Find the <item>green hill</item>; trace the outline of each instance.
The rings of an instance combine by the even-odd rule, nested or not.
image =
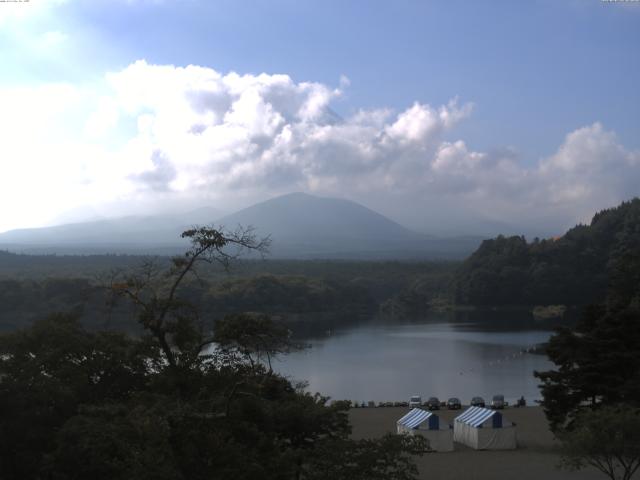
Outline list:
[[[597,212],[589,225],[579,225],[569,230],[563,237],[527,242],[524,237],[498,237],[484,242],[460,267],[454,281],[454,296],[456,304],[485,305],[549,305],[553,304],[582,305],[602,302],[610,287],[627,302],[640,297],[640,199],[635,198],[614,208]]]

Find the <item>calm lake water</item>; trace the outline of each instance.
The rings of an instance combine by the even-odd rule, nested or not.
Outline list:
[[[377,319],[371,322],[326,332],[322,337],[310,340],[311,348],[282,358],[273,367],[294,380],[307,380],[311,392],[319,392],[334,399],[348,399],[354,401],[407,401],[411,395],[421,395],[424,401],[430,396],[437,396],[442,401],[455,395],[467,404],[473,396],[482,396],[488,402],[494,394],[503,394],[510,403],[523,394],[528,402],[540,398],[537,381],[533,376],[533,370],[546,370],[552,367],[546,356],[524,351],[548,340],[552,332],[551,326],[516,318],[511,321],[502,314],[499,320],[486,315],[481,318],[456,318],[452,315],[432,315],[420,321],[404,322]]]

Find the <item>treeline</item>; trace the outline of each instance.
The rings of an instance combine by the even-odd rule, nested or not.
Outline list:
[[[402,290],[392,295],[380,305],[380,310],[383,314],[398,318],[420,318],[427,310],[447,308],[453,304],[453,298],[451,288],[455,272],[454,268],[443,269],[441,270],[432,270],[413,277]]]
[[[407,272],[400,274],[401,266],[365,265],[360,269],[352,268],[350,275],[345,264],[337,263],[334,271],[329,264],[315,266],[323,275],[280,274],[245,272],[231,276],[202,276],[181,285],[180,296],[199,308],[210,323],[227,314],[255,311],[267,312],[290,324],[294,333],[304,335],[318,333],[342,325],[366,320],[381,310],[401,316],[408,312],[425,311],[429,307],[423,299],[436,297],[448,283],[454,268],[448,264],[430,266],[407,264]],[[84,326],[90,329],[106,329],[135,332],[138,327],[129,320],[131,307],[125,300],[115,304],[111,301],[105,278],[71,277],[0,279],[0,331],[9,331],[29,325],[52,312],[72,312],[80,318]],[[413,301],[409,309],[402,303],[409,298]],[[428,273],[418,273],[420,268]]]
[[[246,311],[267,311],[273,314],[311,313],[335,310],[346,312],[372,312],[376,306],[373,297],[366,288],[354,282],[338,282],[300,276],[278,276],[265,274],[254,277],[230,280],[213,285],[207,291],[205,302],[210,309],[222,313],[228,313]]]
[[[106,321],[108,314],[106,310],[106,296],[95,286],[90,283],[88,279],[78,278],[51,278],[53,279],[33,280],[0,279],[0,331],[7,331],[26,326],[39,318],[43,318],[53,312],[72,312],[81,316],[87,311],[92,311],[91,319],[86,322],[96,327],[96,323]]]
[[[554,304],[583,305],[602,302],[606,295],[608,285],[623,271],[633,268],[628,261],[640,248],[640,199],[636,198],[617,207],[597,213],[589,225],[577,225],[560,238],[543,240],[537,239],[529,243],[522,237],[498,237],[484,242],[462,265],[456,275],[453,286],[454,300],[457,304],[482,305],[550,305]]]
[[[181,297],[201,310],[212,322],[227,314],[251,311],[260,311],[275,315],[286,321],[290,317],[298,319],[317,313],[331,313],[338,317],[350,315],[367,315],[376,311],[377,303],[365,288],[355,284],[296,276],[259,275],[255,277],[230,279],[222,282],[214,282],[200,279],[187,282],[180,289]],[[130,320],[130,310],[126,301],[115,304],[111,302],[109,288],[91,282],[87,279],[73,279],[56,278],[39,281],[31,280],[0,280],[0,324],[5,331],[28,325],[51,312],[73,312],[80,317],[85,326],[95,329],[131,330],[137,328]]]
[[[231,271],[227,272],[215,265],[202,266],[199,273],[200,277],[207,280],[227,280],[231,278],[245,278],[268,274],[279,276],[290,275],[324,279],[330,281],[346,282],[353,281],[360,282],[378,298],[388,298],[389,292],[394,293],[405,287],[408,282],[420,275],[433,272],[452,271],[460,262],[430,261],[375,261],[318,259],[314,260],[296,260],[270,259],[268,254],[264,260],[252,259],[239,259],[235,262]],[[42,255],[18,254],[0,250],[0,278],[41,280],[48,278],[86,278],[92,281],[114,270],[121,271],[134,269],[151,258],[159,266],[166,266],[170,264],[170,257],[149,255]]]
[[[0,278],[25,279],[39,279],[51,277],[60,278],[94,278],[108,270],[130,268],[136,266],[145,257],[132,255],[37,255],[21,254],[0,250]]]
[[[263,311],[295,324],[291,330],[303,330],[302,334],[312,334],[334,328],[338,325],[367,319],[381,308],[389,312],[388,304],[399,304],[410,297],[414,300],[411,311],[427,308],[422,296],[429,298],[441,296],[444,286],[448,285],[458,262],[433,262],[297,260],[242,260],[235,263],[229,273],[210,265],[201,265],[198,278],[181,285],[181,296],[198,307],[212,321],[226,314],[250,311]],[[89,329],[135,330],[137,326],[130,323],[130,308],[123,302],[113,306],[105,288],[113,274],[134,270],[142,264],[153,262],[158,270],[170,265],[170,257],[148,257],[128,255],[90,255],[86,256],[28,255],[0,251],[0,331],[8,331],[28,325],[52,312],[74,312]],[[397,313],[407,312],[406,307],[392,309]]]

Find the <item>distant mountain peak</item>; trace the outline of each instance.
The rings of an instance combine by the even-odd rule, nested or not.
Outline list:
[[[221,218],[216,218],[216,210],[205,208],[169,217],[130,217],[46,228],[8,232],[0,235],[0,249],[4,245],[15,251],[35,251],[58,252],[62,246],[64,252],[92,250],[107,253],[157,248],[162,247],[181,248],[180,232],[194,224],[215,224],[231,229],[237,226],[254,227],[257,237],[270,236],[272,240],[271,258],[342,258],[346,259],[443,258],[460,257],[472,251],[480,241],[476,239],[440,240],[410,230],[379,213],[351,200],[317,196],[303,192],[291,192],[253,205]]]
[[[220,223],[228,225],[252,225],[259,231],[265,231],[275,237],[285,237],[336,238],[343,237],[368,239],[374,236],[379,237],[386,235],[414,236],[419,234],[412,232],[399,224],[376,212],[356,202],[344,199],[317,196],[301,192],[293,192],[260,202],[221,219]]]

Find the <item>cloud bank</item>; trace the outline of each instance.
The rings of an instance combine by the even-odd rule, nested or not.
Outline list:
[[[0,230],[17,226],[27,218],[36,223],[50,221],[57,213],[82,206],[103,213],[151,209],[164,205],[192,205],[213,204],[231,209],[241,203],[297,190],[356,199],[412,223],[448,217],[479,217],[510,222],[527,218],[569,224],[586,219],[595,211],[640,193],[640,152],[627,150],[600,122],[587,125],[568,133],[556,152],[532,165],[524,165],[515,151],[502,147],[489,152],[476,152],[455,136],[456,126],[472,115],[473,105],[456,99],[437,107],[417,102],[400,112],[389,109],[361,110],[341,118],[332,109],[350,83],[343,77],[337,89],[317,82],[297,82],[287,75],[221,73],[202,66],[152,65],[140,60],[117,72],[110,72],[98,86],[50,85],[21,89],[0,89],[0,101],[11,106],[0,113],[0,126],[9,140],[0,144],[4,172],[0,179],[0,200],[20,206],[5,218]],[[424,229],[439,230],[432,225],[423,225]]]

